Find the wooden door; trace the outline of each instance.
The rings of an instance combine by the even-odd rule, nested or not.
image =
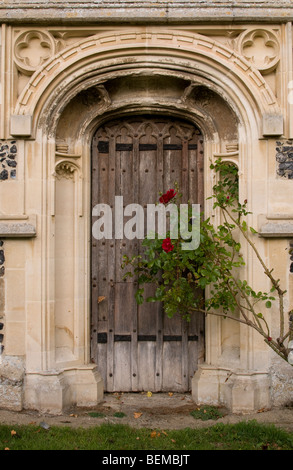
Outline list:
[[[104,380],[105,391],[187,391],[191,389],[191,379],[196,371],[198,362],[203,360],[204,348],[204,319],[202,315],[195,315],[189,324],[179,318],[168,319],[162,312],[162,305],[155,303],[148,303],[138,306],[134,297],[137,286],[134,279],[122,280],[125,273],[121,268],[124,254],[137,254],[141,248],[141,240],[116,239],[92,240],[92,306],[91,351],[92,360],[97,364]],[[203,141],[199,130],[189,123],[168,117],[134,116],[107,123],[98,129],[93,139],[92,152],[92,207],[99,203],[105,203],[115,209],[115,196],[123,196],[124,207],[129,204],[136,203],[144,206],[157,202],[160,191],[164,192],[174,187],[174,181],[178,182],[186,200],[203,205]]]

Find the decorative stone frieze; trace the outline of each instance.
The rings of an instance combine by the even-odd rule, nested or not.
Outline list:
[[[6,141],[0,140],[0,182],[10,179],[16,179],[17,157],[17,143],[15,140],[11,141]]]

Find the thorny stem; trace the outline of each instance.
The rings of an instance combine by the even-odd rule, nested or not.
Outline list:
[[[246,325],[253,328],[254,329],[260,334],[264,337],[264,340],[268,346],[269,346],[281,357],[287,361],[287,358],[286,353],[281,351],[278,344],[272,339],[268,340],[267,336],[262,329],[261,329],[254,323],[248,319],[243,320],[243,319],[224,313],[212,311],[207,311],[203,309],[195,308],[190,308],[190,311],[194,311],[198,312],[203,313],[206,315],[212,315],[230,319]],[[241,306],[238,307],[241,309]]]
[[[262,331],[262,327],[259,318],[258,318],[253,306],[249,299],[248,295],[245,292],[239,285],[233,276],[232,277],[235,286],[240,293],[244,298],[249,308],[248,310],[252,313],[256,322]],[[223,213],[231,238],[233,238],[225,213]],[[231,290],[229,284],[228,287],[230,291],[234,297],[236,302],[236,298],[233,294],[232,290]],[[235,254],[234,247],[233,248],[233,259],[234,257],[234,252]],[[240,218],[237,224],[238,227],[240,223],[240,222]],[[241,310],[243,317],[245,313]],[[226,211],[229,215],[230,215],[228,211]]]
[[[254,244],[247,235],[247,233],[242,229],[241,225],[224,206],[222,209],[228,214],[231,219],[238,227],[248,243],[252,248],[261,264],[264,270],[264,272],[270,280],[274,288],[277,290],[279,298],[280,314],[280,336],[283,337],[284,335],[284,294],[287,292],[280,288],[279,281],[275,279],[272,275],[272,270],[270,271],[265,264],[258,251]]]

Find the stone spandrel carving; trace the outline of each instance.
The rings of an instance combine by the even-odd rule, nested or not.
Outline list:
[[[17,175],[16,173],[17,169],[17,141],[6,141],[0,140],[0,183],[6,180],[15,179]]]
[[[277,67],[279,60],[280,47],[278,38],[272,31],[264,29],[255,29],[244,32],[238,37],[238,48],[243,57],[247,60],[263,74],[269,73]]]
[[[47,60],[55,54],[55,42],[51,34],[45,31],[29,30],[30,31],[25,31],[19,34],[15,41],[14,50],[14,58],[17,68],[26,75],[31,75]]]

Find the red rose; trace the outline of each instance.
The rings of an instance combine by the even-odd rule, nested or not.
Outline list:
[[[161,203],[166,204],[173,198],[174,198],[177,193],[173,190],[175,189],[171,189],[169,190],[159,198],[159,200]]]
[[[162,249],[167,253],[171,251],[173,251],[174,247],[174,245],[172,243],[170,238],[169,237],[165,239],[164,239],[162,243]]]

